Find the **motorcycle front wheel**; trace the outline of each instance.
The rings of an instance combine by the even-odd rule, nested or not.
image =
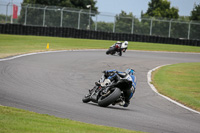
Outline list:
[[[106,54],[111,54],[111,55],[115,54],[115,47],[113,47],[109,48],[106,52]]]
[[[101,96],[98,100],[98,105],[102,107],[107,107],[108,106],[118,99],[121,94],[121,90],[119,88],[115,88],[114,91],[112,91],[109,95],[105,96]]]
[[[83,100],[82,98],[83,103],[87,103],[91,101],[90,98],[90,97],[91,96],[88,95],[84,96]]]

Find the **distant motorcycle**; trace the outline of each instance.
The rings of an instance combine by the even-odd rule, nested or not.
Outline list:
[[[126,52],[126,51],[128,47],[128,42],[126,41],[122,43],[118,41],[118,42],[112,45],[106,52],[107,56],[109,54],[113,55],[117,53],[119,56],[122,56],[122,52]]]
[[[125,73],[118,73],[119,76],[124,78],[120,79],[117,83],[112,82],[104,77],[104,74],[101,78],[98,83],[98,85],[96,81],[95,85],[96,84],[93,89],[89,90],[89,94],[85,95],[83,99],[81,100],[85,103],[87,103],[91,101],[95,103],[98,103],[99,106],[106,107],[110,105],[110,104],[115,105],[120,102],[125,100],[123,99],[125,99],[123,91],[131,87],[132,87],[132,83],[134,82],[129,74]],[[112,72],[110,72],[108,76],[111,75],[111,76],[115,74],[116,72],[114,71]]]

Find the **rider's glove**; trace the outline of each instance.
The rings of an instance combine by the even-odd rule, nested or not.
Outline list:
[[[109,71],[104,70],[103,72],[106,79],[109,75],[108,72]]]
[[[100,86],[101,86],[100,82],[95,82],[95,85]]]

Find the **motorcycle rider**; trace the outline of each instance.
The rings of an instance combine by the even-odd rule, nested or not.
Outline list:
[[[121,48],[122,42],[118,41],[117,40],[117,44],[116,42],[115,45],[119,45]]]
[[[113,45],[117,48],[117,52],[118,50],[120,57],[122,54],[121,49],[122,43],[120,41],[116,41],[118,42]]]
[[[118,50],[120,57],[122,54],[122,50],[120,49],[123,49],[123,52],[127,52],[126,51],[128,47],[128,41],[124,41],[123,43],[119,41],[116,42],[118,43],[113,44],[118,47],[119,47],[119,52]]]
[[[133,69],[128,69],[124,72],[122,72],[114,70],[103,71],[104,73],[105,80],[103,84],[104,84],[114,81],[114,84],[111,85],[113,86],[121,79],[127,79],[132,81],[132,85],[130,86],[126,86],[129,88],[123,91],[125,99],[123,100],[121,100],[114,104],[119,104],[119,105],[124,107],[128,107],[129,103],[130,105],[130,100],[135,92],[136,86],[136,81],[137,83],[136,79],[135,72]],[[97,82],[95,84],[97,85],[101,83]],[[110,74],[111,73],[113,74]],[[128,75],[130,76],[127,76]]]
[[[128,47],[128,41],[124,41],[124,43],[122,43],[121,48],[123,48],[123,52],[127,52],[126,51]]]

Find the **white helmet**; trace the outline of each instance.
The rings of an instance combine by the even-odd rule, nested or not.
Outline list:
[[[128,45],[128,41],[125,41],[124,44],[127,45]]]
[[[117,43],[122,43],[119,41],[117,41]]]

